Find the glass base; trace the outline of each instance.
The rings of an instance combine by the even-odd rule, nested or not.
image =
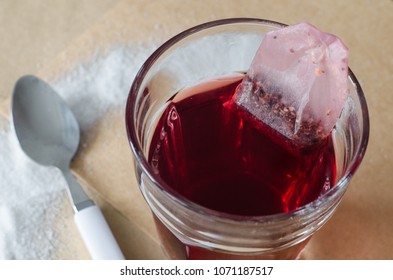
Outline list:
[[[189,245],[182,242],[153,214],[154,219],[163,251],[168,259],[177,260],[294,260],[299,258],[301,253],[310,239],[310,237],[303,241],[291,247],[284,249],[271,252],[255,253],[235,253],[219,251],[212,248],[207,248],[194,245]]]

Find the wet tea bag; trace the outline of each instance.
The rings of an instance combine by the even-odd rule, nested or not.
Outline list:
[[[310,145],[318,142],[328,136],[338,119],[348,95],[348,49],[337,36],[322,32],[315,27],[307,23],[302,23],[286,27],[266,34],[254,58],[245,78],[234,95],[234,102],[243,108],[254,117],[261,121],[291,140],[300,145]]]

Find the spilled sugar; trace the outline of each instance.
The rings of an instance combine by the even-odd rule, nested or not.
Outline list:
[[[61,211],[72,211],[69,205],[63,206],[66,184],[59,171],[54,168],[43,167],[33,162],[23,154],[6,120],[0,120],[0,259],[52,259],[56,248],[68,245],[62,244],[54,227],[61,215]],[[154,48],[138,45],[121,45],[112,48],[104,53],[98,52],[87,61],[76,65],[71,71],[65,74],[52,84],[55,90],[62,96],[72,109],[80,125],[82,135],[88,135],[89,128],[106,113],[111,110],[123,112],[124,106],[131,83],[139,68]],[[88,141],[82,139],[84,145],[88,145]]]
[[[2,156],[0,162],[0,259],[41,259],[48,258],[55,245],[56,234],[51,228],[51,222],[55,220],[58,215],[56,204],[60,202],[65,187],[65,183],[62,178],[60,172],[52,168],[47,168],[38,165],[27,158],[19,148],[16,138],[10,130],[4,122],[0,133],[0,153]]]
[[[76,65],[73,70],[53,84],[54,89],[64,98],[71,108],[76,116],[82,131],[86,131],[93,125],[97,118],[101,116],[108,111],[121,106],[121,111],[124,107],[129,90],[134,77],[141,66],[153,49],[142,45],[133,45],[131,46],[117,46],[112,48],[103,55],[99,52],[93,55],[90,61],[86,63]]]

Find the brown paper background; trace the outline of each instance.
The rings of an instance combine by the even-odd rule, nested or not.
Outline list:
[[[35,60],[43,66],[35,67],[26,59],[26,69],[35,69],[37,75],[50,82],[71,69],[77,63],[88,59],[98,48],[104,49],[115,44],[134,42],[159,44],[181,31],[196,24],[215,19],[230,17],[255,17],[269,19],[289,24],[305,21],[312,23],[325,31],[338,35],[350,49],[350,67],[361,82],[369,106],[371,125],[370,143],[364,161],[351,183],[348,191],[334,216],[312,239],[302,255],[302,259],[393,259],[393,179],[391,175],[393,163],[393,118],[390,108],[393,104],[391,83],[393,71],[393,1],[387,0],[369,1],[365,0],[277,1],[225,0],[182,1],[178,0],[148,1],[129,0],[109,2],[101,0],[96,10],[84,18],[84,13],[72,13],[74,6],[62,4],[63,11],[59,10],[53,11],[53,20],[60,17],[71,26],[63,37],[58,34],[53,37],[64,43],[51,44],[46,43],[51,51],[47,53],[39,50],[39,44],[32,45],[37,49],[29,52],[40,54]],[[105,116],[89,133],[87,147],[81,149],[72,166],[75,174],[82,180],[85,187],[101,207],[126,257],[132,259],[158,259],[163,258],[148,208],[139,191],[133,174],[132,155],[128,144],[124,126],[124,117],[116,112]],[[1,29],[11,40],[0,44],[2,51],[0,58],[9,65],[16,63],[18,70],[1,69],[1,97],[6,99],[1,105],[0,111],[7,116],[9,104],[7,99],[10,95],[16,74],[23,74],[24,62],[23,45],[19,42],[27,39],[16,33],[25,28],[8,26]],[[63,244],[53,255],[53,259],[84,259],[89,257],[73,223],[72,214],[66,201],[59,231]],[[37,15],[26,13],[21,21],[24,25],[37,19]],[[43,31],[48,24],[48,34],[40,35],[50,41],[50,22],[49,17],[48,22],[39,26]],[[12,48],[12,40],[18,43],[19,51]],[[12,7],[11,1],[5,1]],[[64,46],[68,40],[68,47]]]

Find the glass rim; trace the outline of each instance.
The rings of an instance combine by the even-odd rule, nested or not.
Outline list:
[[[125,121],[128,139],[135,159],[142,172],[147,175],[150,181],[158,188],[170,199],[184,207],[194,212],[210,216],[212,218],[228,222],[243,223],[255,222],[266,223],[288,219],[288,217],[296,217],[309,213],[310,210],[315,209],[340,195],[345,189],[346,183],[354,174],[361,163],[368,145],[369,133],[369,117],[367,103],[361,86],[351,69],[348,66],[348,77],[355,88],[361,106],[363,122],[363,132],[357,152],[352,159],[345,172],[337,182],[326,192],[315,200],[290,211],[274,214],[258,216],[239,215],[222,212],[210,209],[193,202],[175,191],[165,182],[158,176],[153,174],[151,166],[144,155],[136,133],[137,130],[134,123],[136,98],[142,82],[152,66],[160,57],[164,53],[174,45],[189,36],[209,28],[233,24],[257,24],[280,28],[288,25],[278,22],[264,19],[254,18],[227,18],[207,22],[195,26],[185,30],[174,36],[165,42],[154,51],[143,64],[134,79],[127,99],[125,115]]]

